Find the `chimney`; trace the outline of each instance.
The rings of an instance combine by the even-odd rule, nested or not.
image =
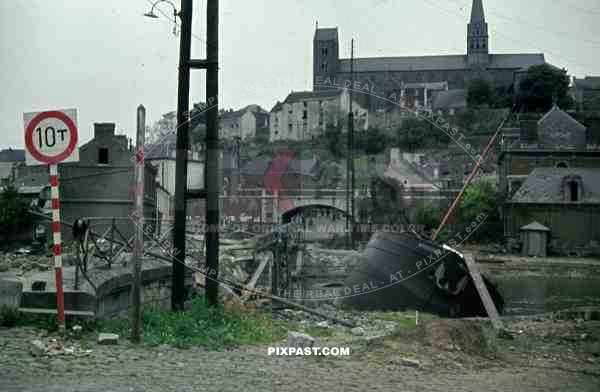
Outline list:
[[[538,119],[536,115],[532,114],[528,114],[522,113],[519,118],[520,130],[520,141],[523,143],[535,143],[537,140],[538,123]]]
[[[94,138],[109,138],[114,136],[115,134],[115,123],[94,123]]]

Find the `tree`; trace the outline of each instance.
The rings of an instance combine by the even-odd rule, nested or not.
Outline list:
[[[471,238],[478,240],[486,239],[490,240],[497,239],[502,233],[502,229],[499,215],[498,206],[500,205],[498,196],[494,182],[491,180],[477,180],[470,185],[465,192],[460,202],[460,221],[462,226],[474,224],[482,224],[473,233]]]
[[[402,121],[402,122],[396,133],[396,140],[399,146],[411,153],[420,148],[432,142],[432,138],[436,138],[430,130],[430,128],[426,122],[416,117],[410,116]]]
[[[325,131],[322,136],[318,141],[318,146],[314,146],[325,150],[332,154],[334,158],[340,158],[344,156],[347,150],[347,140],[342,130],[342,126],[339,120],[337,124],[331,123],[327,123],[326,126]]]
[[[177,117],[175,111],[171,111],[162,115],[162,118],[155,123],[151,126],[146,128],[146,138],[148,142],[155,143],[159,142],[162,138],[170,133],[175,132],[177,125]]]
[[[30,208],[29,202],[19,193],[15,185],[10,181],[4,188],[0,194],[0,227],[2,231],[9,232],[12,230],[24,227],[30,224],[32,220],[28,211]]]
[[[393,138],[385,131],[378,129],[370,129],[363,132],[354,132],[354,143],[355,149],[362,150],[368,155],[378,154],[385,150],[393,145]]]
[[[190,139],[191,143],[196,144],[204,143],[206,132],[206,113],[207,105],[204,103],[201,102],[193,104],[193,108],[189,113],[189,121]],[[146,128],[146,138],[149,143],[157,143],[164,137],[169,134],[175,134],[178,126],[177,119],[177,114],[175,111],[171,111],[162,115],[162,118],[152,125]]]
[[[469,82],[467,92],[467,102],[468,106],[475,106],[487,104],[490,105],[494,102],[494,91],[491,84],[487,80],[483,79],[474,79]]]
[[[573,104],[572,99],[568,96],[569,78],[565,69],[559,69],[546,64],[530,67],[519,85],[519,89],[517,97],[517,102],[521,111],[547,111],[551,108],[554,101],[563,109],[567,109],[571,108]]]

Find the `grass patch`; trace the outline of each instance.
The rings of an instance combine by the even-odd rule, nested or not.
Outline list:
[[[186,348],[192,346],[200,346],[215,350],[244,345],[248,345],[272,342],[282,339],[288,330],[285,323],[277,321],[257,312],[246,309],[225,309],[220,306],[211,307],[206,304],[203,298],[198,298],[191,301],[187,309],[180,312],[173,312],[156,308],[144,308],[142,315],[142,341],[147,344],[154,345],[168,344],[180,348]],[[97,322],[101,331],[117,333],[121,336],[128,338],[131,334],[130,318],[114,318]]]
[[[389,311],[387,312],[374,312],[371,318],[395,323],[397,329],[405,329],[410,328],[417,327],[415,320],[415,312],[397,312]],[[421,313],[419,315],[419,323],[420,323],[429,317]]]

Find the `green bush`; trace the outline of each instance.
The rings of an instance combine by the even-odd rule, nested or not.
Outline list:
[[[0,194],[0,231],[6,232],[27,226],[32,222],[32,218],[28,211],[30,207],[29,203],[18,191],[17,187],[12,183],[8,183],[4,188]]]
[[[12,327],[16,325],[19,319],[19,312],[17,308],[11,307],[4,305],[0,306],[0,326],[5,327]]]
[[[479,223],[483,221],[478,229],[474,231],[470,238],[471,241],[494,240],[499,240],[502,236],[502,227],[499,212],[499,200],[495,184],[492,180],[476,180],[466,190],[460,202],[459,220],[461,226],[465,226],[475,222]],[[481,220],[485,215],[485,221]]]

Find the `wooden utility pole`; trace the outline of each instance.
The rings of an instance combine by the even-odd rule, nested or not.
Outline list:
[[[206,265],[211,274],[215,271],[214,276],[218,276],[219,260],[219,228],[220,214],[219,197],[221,190],[220,184],[222,175],[219,163],[220,155],[218,149],[218,103],[217,99],[218,93],[218,46],[219,4],[218,0],[207,0],[207,34],[206,51],[207,55],[206,94],[209,105],[206,115],[207,128],[206,135],[207,159],[205,167],[206,191],[206,218],[209,229],[205,235],[206,241]],[[218,304],[218,281],[206,279],[206,297],[209,304]],[[214,105],[211,105],[211,100],[214,100]]]
[[[132,274],[131,304],[132,312],[132,341],[139,342],[140,338],[141,310],[141,264],[144,251],[143,236],[144,236],[143,229],[139,224],[135,224],[135,236],[133,253]],[[139,217],[143,217],[144,185],[144,167],[145,163],[144,158],[145,120],[146,113],[143,105],[139,105],[137,109],[136,161],[135,174],[135,187],[134,202],[135,214]],[[112,258],[112,249],[114,238],[112,234],[110,245]],[[113,219],[111,223],[111,231],[114,231],[115,220]]]
[[[211,276],[218,276],[219,232],[218,234],[220,214],[219,197],[221,189],[220,153],[218,147],[218,0],[207,0],[207,59],[190,59],[191,51],[191,44],[193,0],[181,0],[182,9],[179,14],[181,21],[181,31],[177,121],[178,119],[176,169],[175,216],[173,245],[178,252],[173,259],[172,310],[183,310],[185,298],[185,269],[186,251],[185,236],[186,214],[186,199],[191,198],[206,198],[206,223],[210,226],[205,236],[206,252],[206,265]],[[206,114],[206,123],[207,127],[206,142],[205,189],[199,192],[191,192],[187,190],[187,155],[189,148],[189,89],[191,69],[207,69],[206,92],[207,107]],[[209,304],[216,304],[218,297],[218,283],[207,278],[206,295]]]
[[[174,249],[178,250],[172,257],[172,285],[171,302],[172,310],[183,310],[185,298],[185,271],[186,245],[185,241],[187,174],[187,155],[189,148],[189,112],[190,67],[192,15],[193,9],[192,0],[182,0],[180,15],[181,20],[178,88],[176,156],[175,191],[175,211],[173,237]]]

